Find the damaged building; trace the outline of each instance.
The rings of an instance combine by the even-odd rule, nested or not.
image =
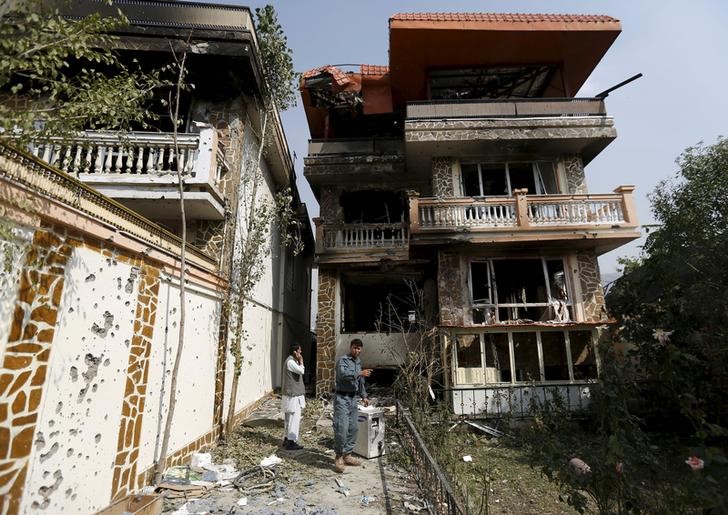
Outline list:
[[[595,349],[601,327],[608,323],[597,257],[639,237],[631,184],[618,186],[611,192],[588,192],[585,168],[617,136],[613,120],[607,113],[604,97],[582,98],[575,96],[621,31],[620,21],[607,16],[534,14],[412,13],[394,15],[389,21],[389,66],[362,65],[353,69],[327,65],[303,73],[300,88],[311,135],[304,173],[320,203],[320,216],[316,221],[316,257],[318,265],[317,386],[320,393],[332,389],[334,357],[345,353],[352,338],[364,340],[363,366],[378,369],[396,368],[406,350],[402,331],[393,330],[386,318],[407,321],[431,317],[437,329],[443,386],[457,413],[486,416],[526,410],[531,402],[558,393],[573,408],[588,402],[588,384],[599,376],[599,363]],[[414,291],[423,298],[418,310],[405,300]]]
[[[130,21],[116,31],[116,50],[123,61],[153,68],[171,62],[170,48],[187,53],[188,80],[196,85],[180,98],[183,122],[176,137],[182,159],[171,159],[175,141],[170,118],[161,117],[157,128],[121,134],[112,130],[88,130],[71,139],[36,141],[26,150],[0,144],[0,356],[0,513],[93,513],[152,482],[153,465],[159,460],[180,330],[180,256],[182,248],[177,169],[182,170],[188,231],[185,291],[186,327],[166,466],[188,463],[190,454],[212,446],[221,435],[231,407],[231,386],[236,367],[230,347],[234,332],[223,314],[246,219],[240,205],[251,195],[244,179],[256,171],[259,145],[264,145],[258,198],[271,202],[276,192],[290,188],[305,248],[298,255],[283,244],[279,229],[273,226],[266,242],[271,252],[263,258],[261,277],[244,305],[246,336],[238,393],[231,410],[234,423],[247,415],[280,384],[281,365],[288,345],[310,334],[310,273],[313,260],[313,236],[304,204],[299,200],[291,157],[278,113],[270,112],[268,137],[261,141],[263,71],[252,16],[246,7],[179,2],[120,0],[110,3],[81,0],[62,4],[71,20],[99,11],[113,16],[119,7]]]

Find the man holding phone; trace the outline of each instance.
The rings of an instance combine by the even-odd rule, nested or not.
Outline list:
[[[284,414],[284,434],[283,445],[284,449],[294,451],[303,450],[302,446],[298,444],[299,433],[302,411],[305,406],[305,387],[303,380],[305,371],[300,344],[294,343],[289,347],[289,355],[284,363],[282,389],[281,408]]]
[[[335,460],[334,467],[337,472],[344,472],[345,465],[354,466],[360,465],[361,461],[350,455],[356,442],[358,428],[357,420],[358,412],[358,398],[360,397],[364,406],[369,404],[364,382],[365,378],[370,377],[372,369],[362,369],[359,357],[364,343],[359,339],[353,339],[350,344],[350,350],[348,354],[339,358],[336,364],[336,373],[334,403],[334,416],[333,425],[335,440]]]

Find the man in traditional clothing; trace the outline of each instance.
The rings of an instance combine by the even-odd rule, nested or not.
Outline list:
[[[284,364],[281,405],[285,420],[283,445],[284,449],[294,451],[304,449],[298,443],[300,424],[303,409],[305,405],[305,389],[303,378],[305,370],[300,345],[295,343],[290,345],[289,354]]]

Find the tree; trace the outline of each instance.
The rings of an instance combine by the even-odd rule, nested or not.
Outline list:
[[[680,170],[672,179],[661,182],[651,196],[654,215],[661,226],[647,238],[642,259],[627,263],[624,276],[616,282],[607,297],[608,306],[621,322],[624,338],[635,344],[632,354],[637,358],[646,378],[652,381],[653,415],[675,427],[676,421],[683,421],[701,439],[725,434],[728,423],[728,374],[728,307],[726,303],[728,258],[728,139],[720,138],[714,145],[689,147],[677,160]]]
[[[138,68],[131,68],[124,64],[117,53],[109,50],[115,39],[109,32],[128,22],[120,11],[117,18],[105,18],[96,13],[79,20],[68,20],[39,0],[15,2],[0,18],[0,141],[17,145],[50,137],[68,137],[85,128],[127,129],[133,124],[144,125],[154,118],[151,108],[152,95],[156,89],[169,86],[169,82],[162,78],[163,70],[144,72]]]
[[[256,31],[260,52],[264,83],[258,102],[257,111],[260,115],[257,150],[244,157],[243,171],[233,223],[237,223],[234,234],[233,262],[225,318],[230,322],[232,337],[229,348],[234,360],[233,378],[225,431],[230,432],[233,428],[238,386],[244,360],[242,345],[246,339],[245,322],[245,307],[252,292],[264,272],[264,260],[271,252],[268,241],[272,224],[278,226],[283,245],[293,245],[295,255],[301,250],[301,240],[297,236],[297,221],[292,209],[292,195],[290,189],[284,189],[276,194],[272,203],[261,198],[260,188],[263,178],[261,163],[272,128],[271,117],[275,117],[277,109],[286,109],[295,105],[295,86],[297,75],[293,70],[292,54],[274,9],[270,4],[256,10]]]

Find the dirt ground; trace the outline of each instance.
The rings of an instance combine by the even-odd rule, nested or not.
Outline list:
[[[245,424],[240,426],[231,437],[213,451],[213,463],[234,463],[239,471],[250,471],[251,477],[237,487],[233,485],[212,488],[204,498],[187,501],[180,499],[165,501],[164,513],[179,515],[211,513],[272,515],[276,514],[323,515],[361,513],[415,513],[425,508],[417,488],[407,472],[399,468],[385,451],[385,456],[362,461],[362,467],[347,467],[343,475],[333,471],[333,435],[329,407],[318,401],[310,401],[304,413],[299,443],[304,446],[304,450],[294,452],[284,451],[280,446],[283,431],[278,398],[273,398],[266,401]],[[280,464],[270,468],[265,477],[258,466],[261,460],[274,454],[282,460]],[[391,440],[392,433],[385,429],[386,449],[397,451],[397,443]],[[237,504],[246,497],[246,505]]]

